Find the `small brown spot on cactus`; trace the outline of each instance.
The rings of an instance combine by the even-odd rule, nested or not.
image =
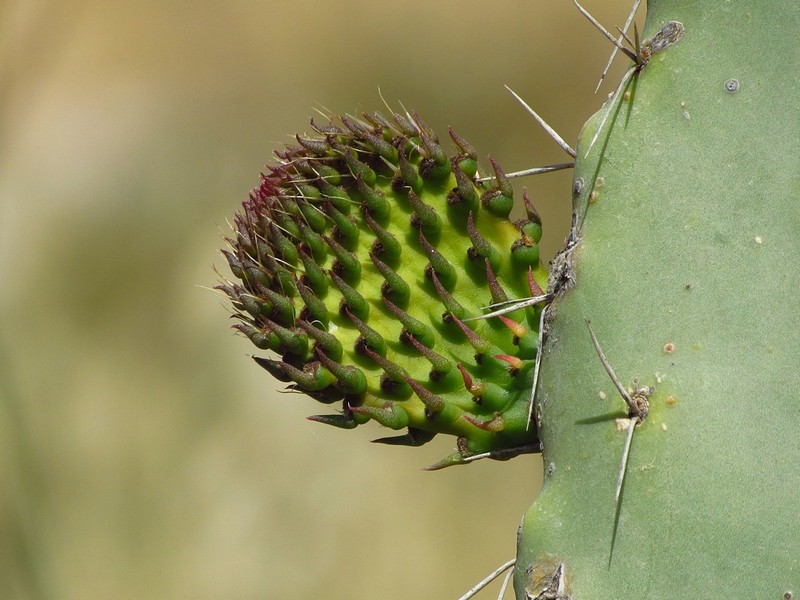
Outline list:
[[[668,354],[672,354],[675,350],[675,346],[673,342],[666,342],[663,347],[663,351]]]
[[[590,193],[589,198],[589,203],[594,203],[598,201],[600,196],[599,197],[599,192],[596,190],[594,190]]]
[[[793,600],[793,593],[790,591],[788,591],[784,593],[783,598],[785,600]]]
[[[584,186],[584,178],[577,178],[573,184],[573,196],[579,196],[583,190]]]
[[[626,90],[628,91],[624,92],[623,97],[624,101],[628,102],[631,98],[631,92],[630,90]]]
[[[669,406],[673,406],[676,404],[677,400],[674,395],[670,395],[665,399],[665,403]]]
[[[730,93],[737,93],[740,89],[740,84],[737,79],[731,78],[726,81],[724,85],[726,91]]]

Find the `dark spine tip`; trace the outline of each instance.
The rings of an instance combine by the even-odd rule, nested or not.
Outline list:
[[[371,186],[375,184],[377,177],[375,172],[365,163],[359,160],[353,148],[345,147],[343,151],[345,161],[353,177],[361,176],[367,184]]]
[[[370,215],[385,222],[389,217],[391,210],[391,206],[382,193],[366,184],[362,176],[356,178],[357,187],[364,206]]]
[[[299,321],[298,325],[302,328],[307,335],[314,340],[317,346],[325,352],[326,356],[335,361],[340,361],[344,353],[341,342],[332,334],[315,326],[311,323],[304,321]]]
[[[327,208],[328,213],[335,225],[333,233],[334,238],[349,250],[353,250],[357,248],[360,231],[356,223],[334,207],[332,203],[328,203]]]
[[[478,231],[474,222],[474,212],[470,211],[467,222],[467,229],[468,235],[472,243],[472,253],[469,253],[471,258],[479,256],[488,259],[496,266],[499,262],[499,254],[489,241],[484,238]]]
[[[371,440],[375,443],[394,445],[411,446],[415,447],[423,445],[431,440],[435,437],[436,433],[409,427],[407,434],[401,436],[387,437]]]
[[[367,224],[376,236],[376,239],[372,246],[371,250],[373,254],[380,257],[385,263],[392,264],[397,264],[402,252],[402,246],[395,236],[387,231],[382,227],[370,216],[369,212],[365,212],[364,217]]]
[[[358,424],[352,417],[351,415],[339,414],[334,415],[314,415],[307,417],[308,420],[321,423],[343,429],[354,429]]]
[[[294,137],[300,145],[308,152],[314,155],[320,156],[324,156],[330,151],[330,147],[326,141],[322,139],[316,139],[302,138],[299,134]]]
[[[268,288],[265,288],[259,284],[258,286],[259,290],[266,298],[271,308],[269,312],[270,316],[277,322],[284,326],[289,327],[293,326],[295,321],[295,311],[293,301],[285,296]]]
[[[419,233],[419,242],[434,272],[438,277],[439,282],[450,292],[455,287],[457,276],[456,270],[450,262],[433,246],[429,242],[421,230]]]
[[[399,146],[398,151],[398,158],[399,174],[403,181],[410,189],[416,193],[421,193],[424,183],[415,166],[411,164],[405,154],[404,150],[405,146],[408,141],[404,138],[400,138],[398,141]]]
[[[302,279],[303,283],[309,286],[317,296],[324,297],[328,288],[328,279],[324,271],[317,263],[312,256],[308,254],[301,248],[299,253],[304,266],[304,273]]]
[[[434,414],[441,412],[445,407],[445,403],[443,399],[428,390],[415,380],[409,377],[404,377],[405,380],[425,406],[427,411]]]
[[[401,133],[407,137],[411,137],[416,136],[418,132],[416,128],[406,117],[397,113],[393,113],[392,117]]]
[[[453,157],[454,174],[456,179],[457,187],[453,189],[451,204],[459,204],[470,210],[477,210],[479,202],[479,195],[470,177],[460,168],[459,157]]]
[[[441,220],[435,209],[422,201],[412,188],[408,193],[408,198],[414,210],[414,216],[412,219],[412,223],[427,235],[435,239],[439,236],[442,227]]]
[[[436,337],[432,328],[411,316],[384,296],[382,299],[383,303],[387,310],[401,322],[408,334],[414,337],[418,341],[429,348],[434,346]]]
[[[526,212],[527,218],[531,221],[541,226],[542,222],[541,218],[533,204],[528,195],[527,188],[523,188],[523,201]]]
[[[269,226],[270,240],[275,250],[282,260],[293,266],[297,265],[298,259],[296,244],[289,240],[274,221],[271,221]]]
[[[332,238],[325,236],[323,238],[337,258],[336,259],[333,269],[338,275],[351,284],[356,284],[359,282],[361,273],[361,265],[359,260],[355,253],[348,251]]]
[[[346,133],[333,123],[332,122],[322,125],[317,124],[313,118],[310,118],[310,124],[313,130],[324,136],[339,136]]]
[[[451,363],[448,359],[425,346],[410,335],[406,337],[407,342],[412,346],[431,363],[432,369],[431,378],[437,380],[450,371],[452,367]]]
[[[508,197],[513,197],[513,187],[497,161],[493,157],[488,157],[495,173],[496,183],[498,190],[504,195]]]
[[[363,394],[366,390],[367,385],[366,378],[363,372],[356,367],[348,365],[343,365],[329,358],[319,347],[315,347],[315,353],[324,367],[336,377],[338,386],[345,394],[352,395],[358,395]]]
[[[455,314],[460,318],[464,318],[468,315],[466,309],[459,303],[453,297],[444,287],[440,281],[435,270],[430,270],[430,277],[434,285],[435,290],[446,310],[444,317],[445,320],[449,319],[449,313]]]
[[[299,226],[299,236],[303,243],[303,245],[311,254],[315,261],[320,262],[324,261],[328,251],[327,245],[322,236],[306,224],[301,222]]]
[[[493,305],[507,301],[508,297],[505,291],[499,283],[491,264],[489,258],[485,258],[486,275]]]
[[[276,379],[282,382],[289,382],[293,380],[286,372],[283,367],[284,363],[283,362],[261,357],[253,356],[252,358],[257,364],[268,372]]]
[[[465,336],[472,347],[473,347],[477,354],[481,355],[487,353],[491,348],[490,343],[482,338],[455,315],[451,313],[451,318],[456,324]]]
[[[452,127],[448,127],[448,131],[451,138],[462,153],[474,161],[477,161],[478,156],[475,148],[464,138],[455,132]]]
[[[377,133],[373,132],[366,132],[363,137],[364,137],[375,152],[386,161],[391,164],[396,164],[398,159],[398,151],[392,144]]]
[[[329,314],[327,308],[322,300],[307,286],[298,280],[296,280],[296,287],[305,305],[305,310],[304,319],[308,321],[312,320],[320,322],[327,329],[329,322]]]
[[[362,320],[366,321],[369,314],[369,305],[362,295],[359,293],[339,276],[335,271],[330,271],[330,277],[343,296],[343,303],[341,307],[342,314],[347,310],[349,310]]]
[[[285,327],[267,318],[263,318],[267,328],[279,338],[281,343],[280,353],[289,353],[299,357],[305,357],[308,351],[308,340],[306,336]]]
[[[363,321],[350,311],[346,309],[345,314],[353,323],[358,330],[366,344],[362,351],[368,347],[380,355],[385,356],[386,350],[386,343],[382,336],[376,331],[370,327]]]
[[[364,350],[365,354],[378,365],[391,380],[397,383],[402,383],[408,375],[404,368],[396,363],[375,352],[367,346]]]
[[[385,282],[382,288],[382,295],[393,301],[396,306],[407,307],[410,299],[410,287],[400,275],[377,257],[374,253],[370,253],[370,258],[375,266],[384,278]]]

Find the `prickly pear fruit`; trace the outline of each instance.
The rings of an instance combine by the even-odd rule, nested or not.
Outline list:
[[[509,216],[513,203],[513,188],[496,162],[491,186],[477,178],[477,153],[463,138],[450,131],[457,153],[448,157],[436,134],[414,113],[387,117],[371,112],[361,119],[346,115],[323,126],[311,122],[313,136],[297,136],[297,145],[276,153],[279,164],[269,167],[237,216],[224,254],[236,279],[218,286],[232,301],[238,329],[259,348],[277,353],[279,358],[255,357],[256,362],[278,379],[324,403],[343,402],[340,413],[309,418],[348,429],[371,420],[394,430],[407,429],[404,435],[375,440],[391,444],[420,445],[442,432],[458,436],[457,452],[431,467],[436,468],[469,461],[479,455],[501,458],[538,450],[535,425],[529,423],[530,396],[537,350],[540,307],[527,307],[483,320],[487,307],[512,299],[541,296],[548,277],[539,260],[540,219],[526,196],[526,217],[514,222]]]

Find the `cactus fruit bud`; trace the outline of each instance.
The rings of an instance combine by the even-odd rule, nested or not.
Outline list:
[[[394,430],[407,429],[407,434],[375,441],[403,445],[422,445],[440,432],[457,436],[457,451],[433,467],[464,463],[477,454],[503,458],[538,448],[536,428],[527,422],[541,308],[519,310],[481,320],[490,305],[541,293],[548,276],[539,262],[540,220],[528,197],[524,198],[525,219],[512,222],[513,188],[498,163],[492,158],[493,184],[477,180],[477,152],[464,138],[449,130],[457,154],[448,156],[437,135],[414,112],[404,115],[365,114],[362,119],[348,115],[324,125],[311,122],[314,136],[296,135],[297,145],[276,153],[279,164],[269,167],[237,216],[224,255],[237,282],[217,286],[230,298],[238,321],[234,326],[258,347],[279,354],[279,359],[256,357],[256,362],[278,379],[324,403],[342,401],[341,414],[308,417],[312,420],[348,429],[371,420]]]

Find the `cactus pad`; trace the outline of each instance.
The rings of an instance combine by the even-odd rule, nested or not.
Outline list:
[[[297,144],[277,153],[278,163],[269,167],[235,219],[225,256],[237,281],[218,286],[232,301],[238,329],[258,347],[278,355],[254,360],[289,387],[325,403],[342,402],[339,412],[309,418],[348,429],[372,420],[404,434],[375,441],[418,446],[440,432],[458,436],[457,451],[433,467],[462,463],[479,454],[502,458],[539,449],[534,424],[528,424],[531,385],[537,349],[540,307],[528,307],[483,320],[487,306],[539,294],[548,277],[539,260],[540,219],[526,196],[526,217],[512,221],[513,189],[494,160],[492,186],[477,179],[477,153],[463,138],[450,131],[457,153],[447,156],[436,134],[414,113],[387,117],[372,112],[359,119],[346,115],[323,126],[312,123],[313,135],[296,138]]]

